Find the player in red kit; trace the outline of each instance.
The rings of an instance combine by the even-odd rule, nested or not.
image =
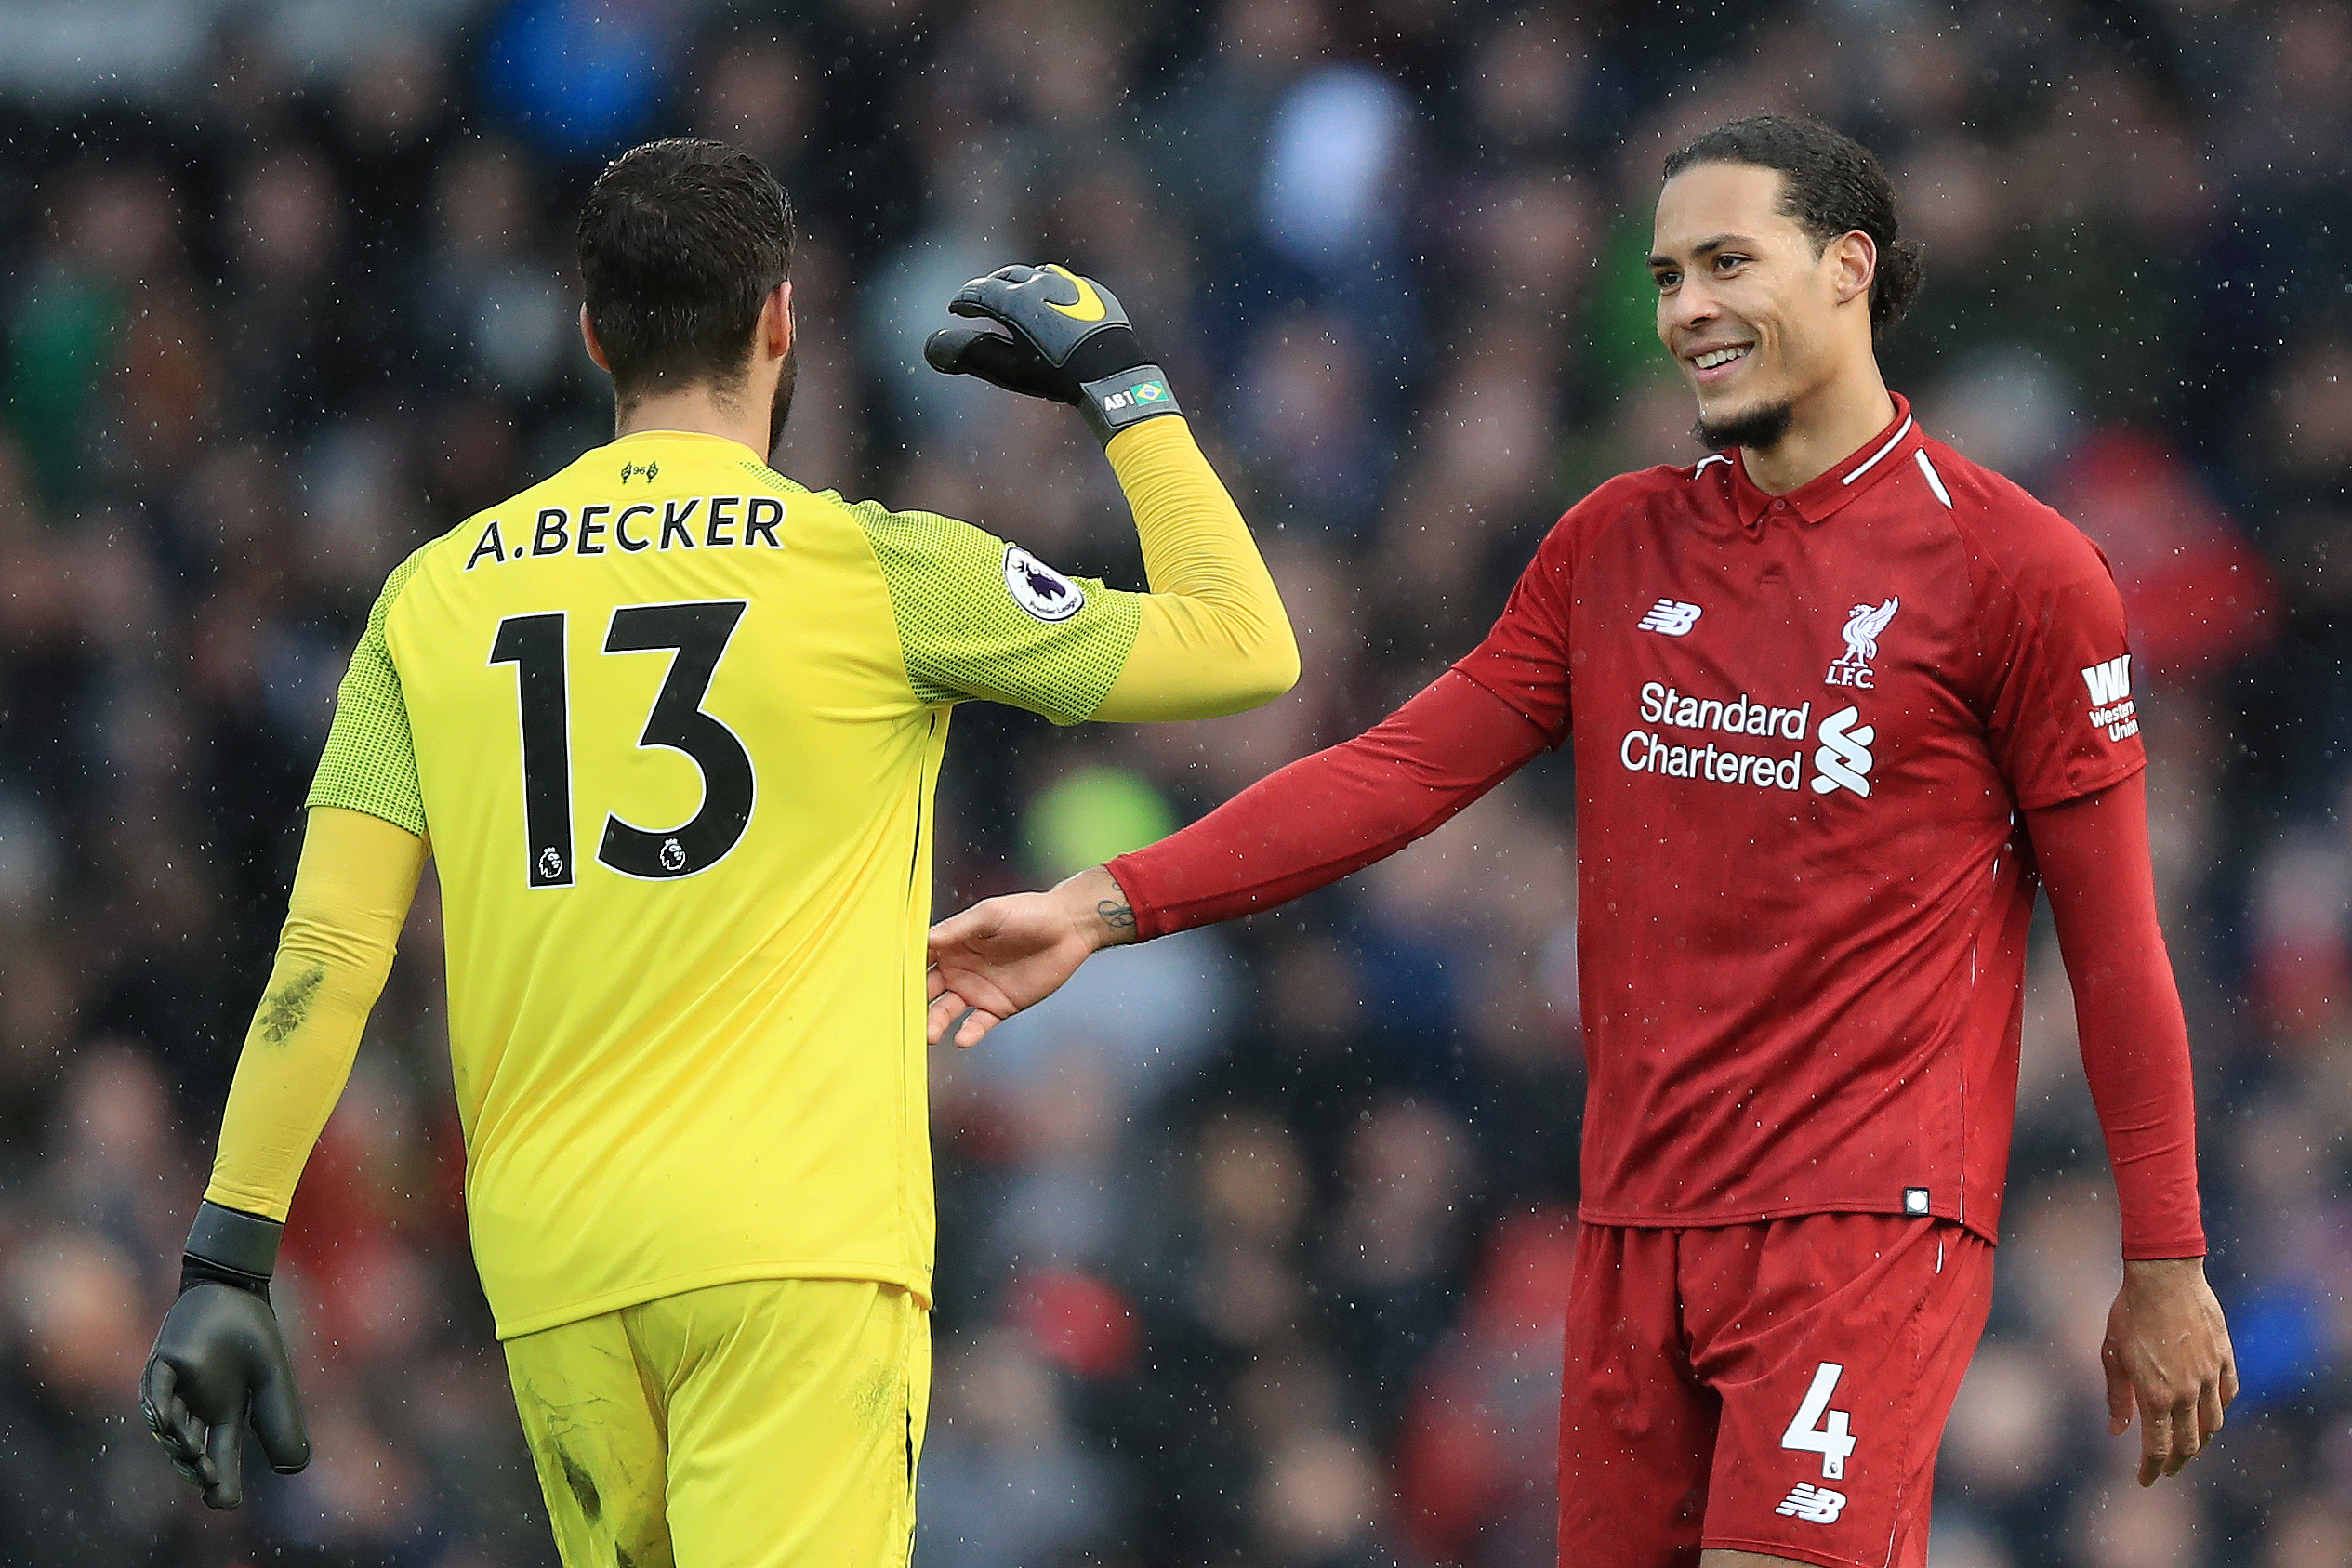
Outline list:
[[[1858,144],[1819,125],[1771,115],[1716,129],[1668,159],[1653,239],[1659,336],[1697,391],[1706,459],[1609,481],[1551,530],[1487,639],[1380,726],[1273,774],[1188,829],[1044,892],[989,901],[934,928],[932,1034],[965,1045],[1055,988],[1090,951],[1267,907],[1360,868],[1430,831],[1547,746],[1574,744],[1587,1110],[1561,1436],[1561,1562],[1577,1568],[1923,1565],[1934,1462],[1946,1417],[1984,1324],[2015,1104],[2027,931],[2037,884],[2048,889],[2121,1206],[2123,1272],[2104,1350],[2113,1430],[2142,1422],[2142,1484],[2176,1471],[2217,1432],[2237,1382],[2224,1318],[2202,1275],[2188,1043],[2155,910],[2124,614],[2103,557],[2055,512],[1931,437],[1881,378],[1873,349],[1919,285],[1883,172]]]

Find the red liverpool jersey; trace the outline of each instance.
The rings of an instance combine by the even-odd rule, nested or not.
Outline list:
[[[1618,1224],[1719,1224],[1823,1210],[1934,1214],[1994,1236],[2014,1117],[2026,937],[2036,882],[2016,813],[2100,790],[2142,768],[2121,606],[2104,559],[2083,534],[2015,484],[1924,436],[1899,397],[1894,424],[1843,464],[1785,497],[1764,494],[1734,455],[1618,478],[1579,504],[1551,531],[1489,637],[1456,667],[1575,749],[1582,1008],[1591,1088],[1582,1153],[1585,1218]]]

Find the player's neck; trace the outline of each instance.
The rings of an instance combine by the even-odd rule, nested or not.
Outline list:
[[[615,440],[647,432],[667,431],[708,434],[739,442],[765,462],[769,437],[769,409],[765,400],[756,402],[744,393],[722,394],[708,387],[691,387],[639,398],[617,412]]]
[[[1837,466],[1879,434],[1895,417],[1895,407],[1873,359],[1864,359],[1856,369],[1839,376],[1799,402],[1787,433],[1769,450],[1741,448],[1740,455],[1748,478],[1764,493],[1776,495],[1790,494]]]

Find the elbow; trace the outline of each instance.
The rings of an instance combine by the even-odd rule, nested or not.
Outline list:
[[[1153,716],[1186,719],[1223,718],[1258,708],[1287,693],[1296,685],[1302,670],[1295,642],[1286,634],[1276,645],[1247,650],[1243,656],[1229,663],[1222,661],[1209,679],[1195,688],[1193,699],[1173,711]]]
[[[1265,682],[1262,693],[1250,705],[1259,705],[1287,693],[1296,686],[1302,673],[1301,655],[1295,639],[1286,622],[1277,646],[1270,650],[1262,662]]]
[[[1286,614],[1277,606],[1270,615],[1224,615],[1217,636],[1201,639],[1194,648],[1196,692],[1206,703],[1197,717],[1225,717],[1260,707],[1292,691],[1302,675],[1302,661],[1295,635]]]
[[[1247,712],[1267,705],[1288,692],[1295,683],[1295,674],[1288,679],[1255,680],[1236,682],[1203,717],[1221,718]]]
[[[1219,606],[1178,606],[1193,618],[1170,617],[1167,624],[1149,626],[1122,675],[1090,717],[1117,722],[1188,721],[1229,716],[1264,705],[1293,689],[1302,675],[1302,661],[1293,630],[1278,608],[1271,615],[1223,613]]]
[[[1236,713],[1259,707],[1285,694],[1294,688],[1302,674],[1301,655],[1291,629],[1284,619],[1236,671],[1236,688],[1229,712]]]

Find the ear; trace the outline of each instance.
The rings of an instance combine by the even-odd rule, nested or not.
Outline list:
[[[781,283],[772,293],[763,306],[759,323],[759,348],[767,358],[781,359],[790,351],[795,332],[791,283],[787,281]]]
[[[1843,305],[1867,296],[1874,281],[1877,260],[1875,243],[1867,232],[1854,229],[1833,241],[1825,253],[1824,263],[1829,267],[1838,303]]]
[[[593,362],[601,370],[610,373],[610,365],[590,321],[588,307],[584,304],[581,308],[579,317],[579,326],[586,350]]]

